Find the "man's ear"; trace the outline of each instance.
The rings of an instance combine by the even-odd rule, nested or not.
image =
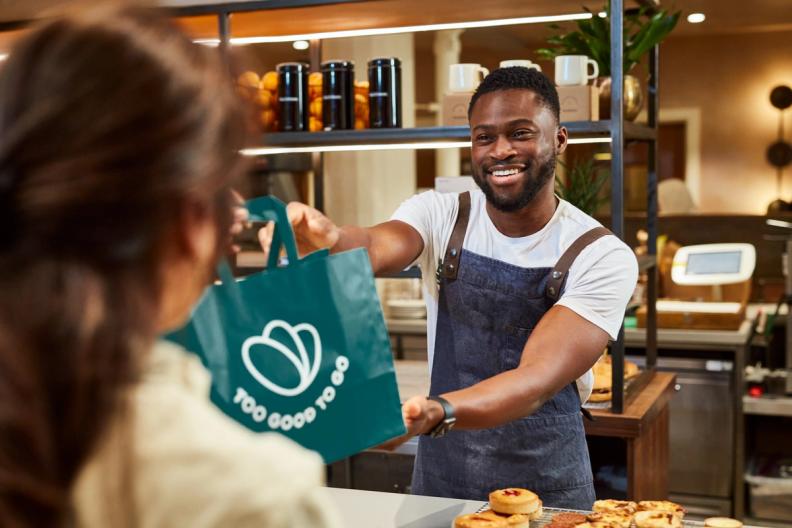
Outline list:
[[[558,155],[562,154],[565,150],[568,144],[568,132],[566,128],[562,126],[559,126],[556,133],[556,154]]]

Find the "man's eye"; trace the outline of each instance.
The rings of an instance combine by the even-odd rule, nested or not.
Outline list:
[[[475,139],[478,142],[482,142],[490,140],[490,136],[485,134],[480,134],[476,136]]]
[[[523,129],[517,129],[513,134],[514,137],[521,138],[527,137],[531,136],[531,131]]]

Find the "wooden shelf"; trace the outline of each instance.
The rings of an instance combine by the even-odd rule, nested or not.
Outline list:
[[[462,126],[444,127],[394,128],[380,129],[348,130],[309,132],[274,132],[263,135],[259,144],[250,148],[264,147],[285,148],[331,146],[351,146],[367,144],[377,145],[390,144],[424,143],[458,141],[469,141],[470,137],[469,128]],[[576,121],[561,124],[569,130],[570,138],[606,138],[610,136],[610,121]],[[655,139],[654,129],[644,125],[632,123],[625,123],[624,131],[626,140],[646,141]]]

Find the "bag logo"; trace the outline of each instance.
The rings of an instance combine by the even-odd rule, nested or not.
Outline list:
[[[241,353],[244,364],[249,374],[264,387],[274,393],[287,397],[299,396],[312,386],[318,374],[322,358],[322,345],[318,331],[313,325],[306,323],[291,325],[282,320],[273,320],[266,325],[261,335],[251,336],[244,341]],[[334,362],[335,369],[330,372],[329,383],[310,397],[314,403],[292,414],[270,409],[255,399],[245,388],[238,386],[232,401],[256,423],[266,423],[271,430],[289,431],[293,428],[299,429],[314,422],[320,412],[326,411],[336,396],[336,390],[345,382],[345,374],[351,365],[347,356],[338,355]],[[263,345],[275,350],[284,356],[295,368],[299,375],[300,380],[296,387],[282,387],[263,374],[251,361],[251,347]],[[296,353],[288,346],[273,338],[271,334],[276,330],[285,331],[294,343]],[[314,356],[311,362],[303,338],[312,338]]]
[[[312,384],[316,377],[321,363],[322,350],[321,341],[317,330],[312,324],[304,323],[293,326],[282,320],[273,320],[268,323],[260,336],[253,336],[246,339],[242,347],[242,356],[244,364],[249,373],[263,386],[275,393],[285,397],[299,396]],[[296,387],[289,388],[278,385],[264,375],[253,363],[250,356],[250,349],[257,345],[267,346],[279,352],[295,366],[301,380]],[[274,329],[284,329],[292,339],[296,348],[297,353],[282,343],[270,337]],[[313,340],[314,357],[311,363],[301,334],[308,334]]]

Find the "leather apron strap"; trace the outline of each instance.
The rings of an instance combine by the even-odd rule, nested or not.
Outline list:
[[[442,277],[448,280],[455,280],[457,276],[462,249],[470,214],[471,199],[469,190],[459,194],[459,204],[457,218],[449,240],[443,260],[440,263],[437,272],[437,277],[438,281]]]
[[[571,266],[579,254],[588,246],[595,241],[604,236],[612,234],[612,232],[606,228],[600,226],[592,229],[583,234],[564,252],[555,265],[552,271],[546,287],[546,297],[554,303],[558,300],[562,291]]]
[[[602,237],[611,234],[611,231],[603,227],[596,227],[582,234],[562,255],[557,262],[552,271],[545,290],[545,295],[553,304],[558,301],[566,281],[570,267],[581,252],[592,243]],[[593,421],[594,418],[590,411],[581,405],[581,411],[588,420]],[[576,380],[573,380],[571,386],[579,396]]]

